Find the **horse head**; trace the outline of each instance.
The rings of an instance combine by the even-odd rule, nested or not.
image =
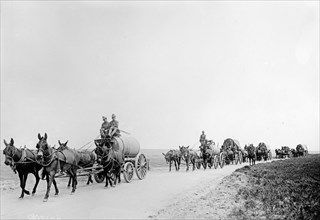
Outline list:
[[[111,147],[109,147],[106,145],[97,145],[96,149],[94,151],[97,156],[98,159],[100,160],[105,159],[103,160],[107,159],[108,155],[109,157],[109,154]]]
[[[36,147],[38,150],[37,155],[37,159],[43,159],[43,157],[46,153],[47,155],[49,151],[50,150],[47,142],[47,134],[45,133],[46,134],[42,137],[39,133],[38,136],[39,141],[36,146]]]
[[[5,139],[4,142],[4,143],[6,147],[5,148],[3,151],[3,153],[5,156],[5,165],[10,166],[8,165],[13,165],[13,162],[14,164],[13,158],[17,150],[17,149],[14,145],[14,140],[11,138],[10,142],[8,144]]]
[[[187,147],[182,146],[182,147],[179,146],[180,151],[183,158],[186,159],[188,157],[189,153],[189,146]]]
[[[58,140],[59,146],[57,149],[58,151],[62,151],[68,149],[69,149],[67,145],[68,141],[64,142],[66,143],[61,143],[60,140]]]

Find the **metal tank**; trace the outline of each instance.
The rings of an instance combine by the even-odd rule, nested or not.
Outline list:
[[[119,151],[124,153],[122,154],[126,157],[136,157],[140,151],[140,145],[138,141],[134,138],[129,136],[121,136],[119,137],[114,137],[115,141],[112,146],[115,151]]]

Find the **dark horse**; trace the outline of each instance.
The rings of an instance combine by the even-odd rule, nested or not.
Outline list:
[[[172,162],[174,162],[174,164],[177,172],[178,170],[179,172],[180,167],[181,159],[182,156],[180,150],[169,150],[166,154],[162,153],[164,155],[167,165],[169,162],[169,171],[171,171]]]
[[[199,159],[199,157],[196,152],[191,149],[189,149],[189,146],[187,147],[182,146],[181,148],[179,145],[180,152],[181,150],[182,160],[183,158],[186,162],[186,167],[187,165],[186,171],[190,170],[189,169],[189,163],[191,162],[193,165],[193,171],[195,170],[197,159]]]
[[[82,168],[88,168],[93,166],[97,158],[95,153],[91,151],[85,150],[83,151],[76,151],[80,156],[78,166]],[[67,145],[68,141],[65,143],[61,143],[59,139],[58,144],[59,142],[59,148],[58,146],[57,151],[62,151],[67,149],[72,150]],[[89,169],[85,169],[89,171],[87,185],[88,185],[91,183],[93,183],[92,178],[92,176],[90,172],[91,170]],[[72,179],[71,175],[70,177],[67,186],[70,187]]]
[[[111,187],[113,187],[117,184],[117,179],[119,184],[120,182],[121,184],[121,172],[122,164],[124,163],[124,159],[122,153],[123,152],[118,152],[112,149],[112,143],[108,141],[104,142],[99,142],[95,141],[96,145],[95,153],[97,154],[99,163],[103,166],[104,174],[106,181],[105,187],[108,187],[108,181]],[[113,174],[115,177],[115,179],[112,178]],[[113,179],[113,184],[112,182]]]
[[[254,146],[253,145],[253,144],[248,145],[250,146],[246,146],[246,149],[248,152],[249,165],[254,165],[256,160],[256,150]]]
[[[31,173],[35,176],[36,180],[36,182],[34,186],[32,191],[32,195],[36,194],[36,189],[40,179],[38,172],[42,167],[41,165],[36,162],[36,152],[28,149],[19,149],[14,146],[14,140],[11,138],[9,145],[4,139],[5,149],[4,148],[3,153],[5,156],[5,165],[9,166],[13,169],[16,174],[16,170],[17,171],[19,176],[20,182],[20,186],[22,190],[21,194],[19,198],[23,198],[25,194],[30,195],[29,191],[25,189],[27,178],[29,173]]]
[[[48,145],[47,140],[47,136],[46,132],[43,138],[40,134],[38,134],[39,142],[37,143],[38,153],[38,157],[41,161],[44,168],[49,177],[47,183],[47,191],[44,198],[45,203],[48,199],[52,182],[54,182],[55,174],[60,171],[66,171],[72,178],[72,193],[74,193],[76,188],[77,182],[77,173],[78,165],[80,157],[76,152],[66,149],[62,151],[57,151]],[[58,193],[57,188],[56,190],[56,196]]]
[[[200,146],[201,156],[203,161],[202,164],[205,170],[207,167],[208,164],[209,168],[211,168],[211,159],[212,161],[214,156],[213,151],[209,144],[205,144],[204,146]]]

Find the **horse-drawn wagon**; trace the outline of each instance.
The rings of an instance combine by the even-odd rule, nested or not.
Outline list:
[[[200,152],[201,150],[200,156],[199,163],[203,165],[204,169],[206,169],[207,165],[209,168],[214,167],[216,170],[219,165],[220,165],[221,169],[224,166],[225,162],[225,158],[223,155],[223,153],[219,147],[219,144],[216,144],[214,141],[210,140],[209,140],[204,144],[205,145],[200,147]]]
[[[131,182],[134,175],[135,170],[136,175],[140,180],[144,179],[147,173],[148,167],[148,162],[145,155],[140,152],[140,145],[138,141],[134,138],[129,136],[121,136],[118,137],[98,139],[94,140],[96,147],[97,145],[96,152],[99,158],[100,156],[100,162],[104,156],[107,160],[106,162],[113,160],[118,162],[118,163],[122,164],[121,171],[126,182]],[[97,182],[103,182],[105,175],[102,171],[97,173],[93,176]],[[104,165],[101,166],[104,167]]]
[[[220,156],[224,157],[222,159],[223,162],[225,159],[226,164],[228,164],[233,163],[238,164],[238,161],[241,165],[243,159],[242,158],[242,154],[240,144],[236,139],[227,138],[223,143],[221,150],[224,153]]]
[[[276,149],[276,157],[279,158],[286,158],[286,157],[290,158],[292,157],[292,153],[289,147],[287,146],[282,146],[281,149]]]
[[[297,156],[306,156],[308,153],[307,146],[303,144],[298,144],[296,147]]]

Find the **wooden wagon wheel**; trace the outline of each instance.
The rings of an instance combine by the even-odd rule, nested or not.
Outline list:
[[[223,153],[224,152],[220,152],[219,159],[219,164],[222,169],[225,164],[225,157]]]
[[[123,174],[124,178],[127,183],[131,182],[131,180],[134,174],[134,165],[130,162],[126,162],[123,169]]]
[[[101,172],[97,173],[94,174],[94,178],[97,183],[102,183],[104,181],[105,177],[104,173],[103,172],[102,170]]]
[[[136,157],[135,160],[135,169],[137,177],[141,180],[144,179],[147,173],[148,166],[146,158],[144,154],[139,153]]]
[[[213,165],[216,170],[219,164],[219,159],[218,155],[214,155],[213,160]]]

